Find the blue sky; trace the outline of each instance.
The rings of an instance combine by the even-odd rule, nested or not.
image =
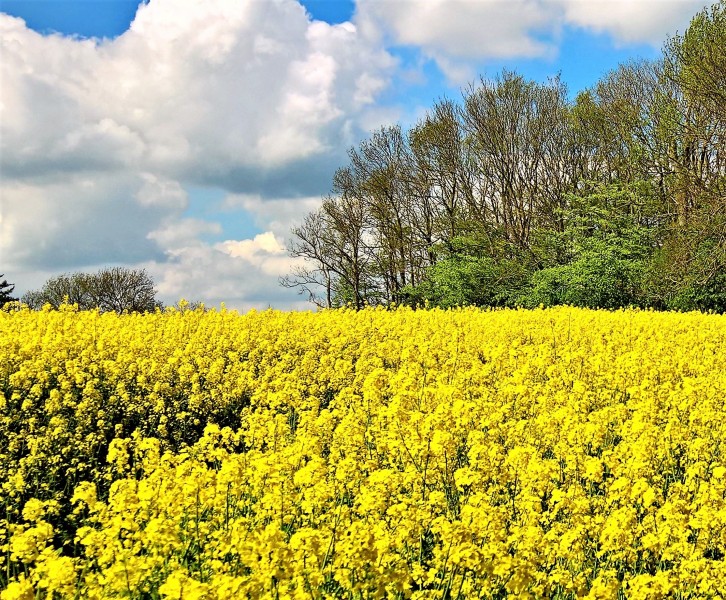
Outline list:
[[[334,169],[345,164],[345,151],[376,127],[397,122],[410,127],[438,97],[460,98],[460,89],[481,75],[492,76],[507,68],[539,81],[560,74],[573,97],[620,63],[633,59],[656,58],[666,36],[682,29],[705,3],[689,0],[325,0],[150,0],[139,7],[138,0],[0,0],[2,26],[0,140],[0,269],[22,294],[54,274],[116,264],[147,268],[156,279],[162,298],[170,303],[182,296],[246,308],[271,304],[284,308],[303,307],[291,291],[279,288],[276,278],[292,266],[283,249],[290,228],[327,193]]]

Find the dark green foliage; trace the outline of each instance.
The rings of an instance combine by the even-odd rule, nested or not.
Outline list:
[[[12,297],[11,294],[16,286],[8,283],[4,278],[0,283],[0,309],[7,303],[17,300],[17,298]],[[0,273],[0,278],[4,277],[4,275]]]
[[[531,307],[564,304],[596,308],[614,308],[622,306],[647,304],[646,275],[658,238],[657,218],[650,212],[649,186],[640,183],[626,186],[592,184],[587,195],[568,195],[568,208],[559,211],[559,219],[563,226],[562,232],[543,227],[534,232],[529,256],[510,248],[506,258],[493,258],[481,252],[483,246],[470,238],[455,240],[453,253],[429,268],[427,279],[408,293],[413,303],[445,307],[470,304],[485,306],[520,306]]]
[[[650,289],[662,308],[685,311],[692,310],[709,310],[726,313],[726,206],[722,206],[716,210],[705,210],[696,215],[687,225],[671,231],[664,245],[655,253],[649,278]]]
[[[658,219],[650,209],[650,193],[647,185],[639,183],[625,186],[611,185],[596,185],[586,196],[571,195],[568,199],[568,209],[562,211],[563,232],[541,231],[538,249],[542,256],[545,267],[532,273],[529,289],[519,297],[519,304],[527,307],[566,304],[594,308],[615,308],[623,306],[647,304],[645,288],[645,276],[659,237]]]
[[[467,234],[455,237],[445,244],[440,244],[431,250],[437,261],[427,269],[425,278],[417,285],[407,287],[404,291],[404,301],[409,304],[448,307],[471,305],[482,306],[513,306],[526,283],[530,274],[526,266],[526,262],[514,246],[502,238],[501,232],[470,229]]]
[[[666,308],[674,310],[685,311],[697,310],[704,311],[712,311],[722,313],[726,312],[726,274],[722,272],[705,282],[691,282],[679,289],[667,299]]]
[[[518,294],[526,282],[528,274],[520,262],[512,260],[496,260],[489,257],[477,257],[462,255],[457,255],[442,260],[429,268],[427,279],[417,286],[407,289],[406,301],[411,304],[418,305],[428,304],[445,308],[466,305],[489,306],[513,306]]]
[[[599,248],[584,252],[575,260],[569,264],[545,269],[535,272],[531,278],[530,289],[520,297],[519,303],[525,307],[548,306],[563,304],[593,308],[606,308],[610,309],[625,306],[642,304],[642,283],[646,265],[644,261],[627,257],[617,245],[608,245],[605,241]]]

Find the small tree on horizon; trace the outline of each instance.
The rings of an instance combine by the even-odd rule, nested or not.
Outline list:
[[[22,301],[33,309],[39,309],[47,303],[56,308],[64,303],[77,304],[80,309],[92,309],[97,308],[105,312],[152,312],[160,304],[155,297],[156,292],[153,280],[144,269],[130,269],[122,267],[104,268],[93,274],[83,273],[63,274],[50,278],[40,290],[30,291],[23,296]]]
[[[3,279],[0,283],[0,308],[6,304],[17,300],[17,298],[11,296],[11,293],[15,290],[15,285],[7,282],[7,280]],[[4,277],[4,274],[0,274],[0,278]]]

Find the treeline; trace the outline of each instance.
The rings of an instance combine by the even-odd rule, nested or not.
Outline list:
[[[144,313],[158,310],[173,309],[179,311],[208,311],[203,302],[195,300],[191,301],[182,298],[172,306],[166,306],[157,296],[156,283],[145,269],[134,269],[116,266],[103,268],[94,273],[81,272],[65,273],[51,277],[39,289],[27,291],[19,299],[10,295],[16,286],[4,280],[0,282],[0,309],[17,310],[26,307],[32,310],[58,309],[65,305],[75,306],[80,310],[97,310],[101,312],[132,313]]]
[[[407,132],[398,126],[381,129],[349,151],[349,163],[335,173],[331,194],[291,232],[290,255],[305,259],[303,265],[280,282],[298,288],[320,306],[402,303],[441,305],[533,306],[566,303],[591,307],[650,306],[658,308],[726,310],[726,0],[695,15],[685,33],[667,40],[659,60],[625,63],[571,101],[563,83],[556,78],[541,84],[506,71],[494,79],[483,79],[464,91],[461,103],[445,99],[436,103],[421,122]]]

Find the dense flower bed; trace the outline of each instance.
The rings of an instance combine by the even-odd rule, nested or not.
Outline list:
[[[143,316],[65,310],[0,312],[0,543],[5,565],[0,576],[2,598],[136,598],[616,598],[716,598],[726,586],[726,461],[721,446],[726,434],[726,318],[714,315],[622,311],[614,313],[563,308],[529,311],[345,310],[316,313],[167,311]]]

